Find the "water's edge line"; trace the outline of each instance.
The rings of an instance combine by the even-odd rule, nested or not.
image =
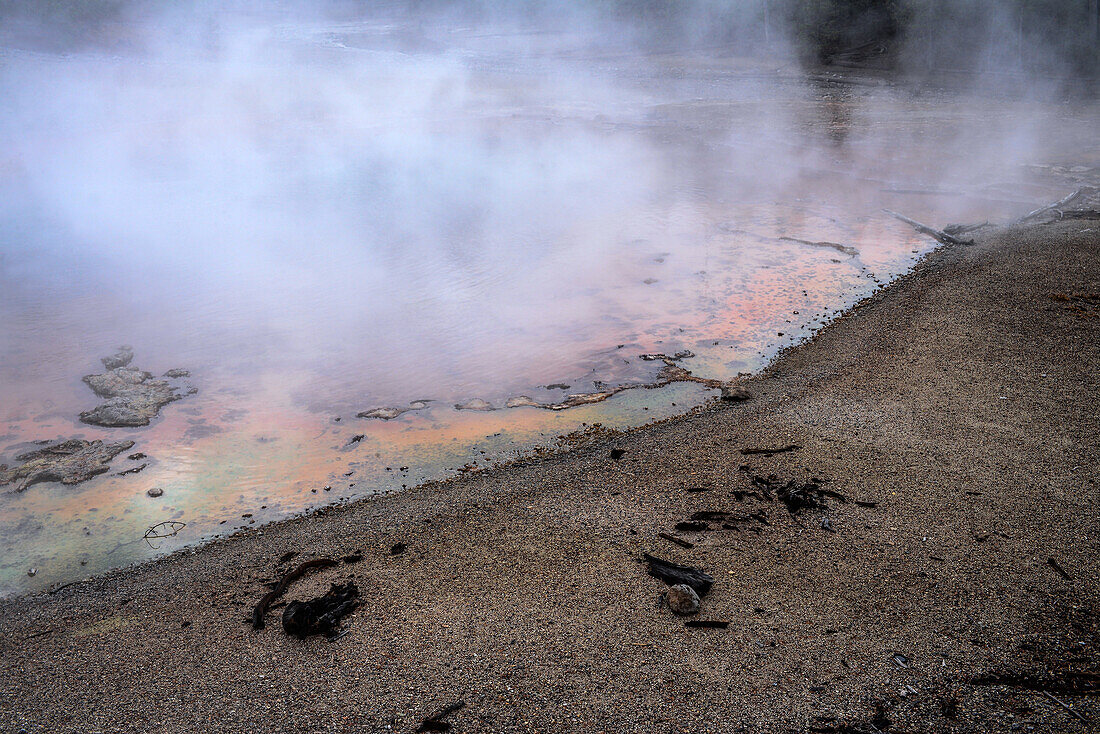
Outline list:
[[[320,514],[350,510],[367,503],[379,502],[397,496],[407,496],[440,488],[453,483],[508,470],[515,466],[548,462],[573,452],[598,450],[610,440],[617,440],[673,423],[692,419],[710,413],[735,409],[736,404],[723,403],[719,398],[712,400],[681,413],[640,425],[603,434],[597,434],[575,446],[557,444],[555,448],[536,447],[519,456],[488,465],[475,472],[458,472],[442,478],[429,480],[405,489],[376,492],[345,501],[316,506],[256,526],[197,539],[166,554],[108,569],[76,580],[63,582],[44,589],[20,591],[10,594],[0,594],[0,605],[38,598],[47,598],[61,591],[94,582],[103,582],[148,568],[156,564],[170,562],[177,556],[197,553],[225,543],[236,542],[263,530],[310,519]],[[895,292],[914,275],[944,266],[944,255],[967,245],[946,245],[938,243],[917,258],[907,270],[833,316],[823,327],[780,349],[757,372],[736,382],[748,388],[772,379],[772,373],[791,355],[808,347],[832,329],[833,325],[861,309],[880,302]],[[1011,223],[982,230],[976,237],[980,243],[1012,230]],[[660,389],[677,383],[673,382],[656,388]]]

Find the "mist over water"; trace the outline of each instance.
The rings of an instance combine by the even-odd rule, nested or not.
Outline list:
[[[346,12],[230,15],[199,6],[194,14],[169,9],[121,19],[99,31],[113,42],[56,49],[32,34],[7,38],[0,55],[0,458],[7,464],[37,441],[76,437],[134,441],[150,465],[139,473],[117,476],[134,463],[116,459],[110,473],[73,487],[47,483],[0,496],[0,593],[54,583],[331,501],[400,488],[530,450],[593,423],[619,429],[679,413],[715,395],[694,383],[623,392],[602,403],[561,411],[504,407],[516,395],[547,403],[612,386],[651,384],[664,364],[641,354],[692,352],[680,365],[703,377],[730,381],[821,326],[827,318],[905,270],[934,244],[880,212],[886,206],[935,225],[1012,217],[1065,195],[1099,168],[1095,100],[1057,101],[1039,80],[1022,95],[991,94],[977,82],[950,89],[899,84],[874,73],[851,83],[828,71],[806,71],[777,25],[756,56],[654,45],[645,29],[577,9],[567,19],[388,9],[366,19]],[[80,380],[120,344],[134,345],[134,365],[157,374],[184,367],[199,393],[167,406],[148,429],[96,428],[76,421],[97,399]],[[148,526],[168,518],[188,522],[187,532],[154,548],[137,541]],[[356,418],[358,411],[431,401],[390,421]],[[477,413],[453,407],[475,398],[495,409]]]

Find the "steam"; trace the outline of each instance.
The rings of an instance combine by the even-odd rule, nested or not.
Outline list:
[[[656,298],[643,281],[682,283],[712,263],[718,225],[769,236],[838,237],[872,249],[879,190],[890,185],[972,190],[991,181],[1019,180],[1020,164],[1050,160],[1049,150],[1087,137],[1091,112],[1063,121],[1052,144],[1047,113],[1001,106],[999,117],[921,124],[912,87],[863,93],[802,71],[806,51],[795,3],[755,2],[512,4],[388,3],[365,13],[357,2],[285,6],[276,14],[255,3],[92,4],[78,18],[16,16],[7,26],[0,71],[0,250],[9,302],[4,340],[31,365],[41,357],[23,334],[29,300],[45,304],[33,317],[73,335],[73,353],[94,354],[117,342],[141,342],[191,360],[215,359],[241,371],[257,365],[318,371],[344,391],[393,401],[419,397],[425,385],[457,397],[561,378],[585,355],[625,340],[648,352],[673,338],[693,294]],[[1034,72],[1025,87],[1048,98],[1078,71],[1057,51],[1038,47],[1014,73]],[[919,6],[894,54],[904,73],[921,70],[933,15]],[[1010,16],[990,12],[976,53],[954,60],[966,70],[988,70]],[[966,215],[974,201],[936,202],[937,219]],[[95,294],[97,310],[75,317],[55,302],[79,303]],[[748,281],[764,254],[737,254]],[[844,224],[833,232],[793,231],[831,219]],[[792,221],[790,212],[811,206],[829,214]]]
[[[7,538],[0,593],[27,587],[26,568],[41,568],[35,582],[70,579],[143,557],[149,549],[132,541],[156,521],[187,521],[187,543],[248,522],[263,522],[338,497],[393,489],[443,476],[473,459],[496,461],[596,423],[615,429],[674,414],[707,399],[701,384],[621,392],[607,402],[555,412],[527,406],[485,414],[452,408],[577,404],[566,396],[652,383],[667,354],[698,377],[726,380],[755,367],[910,266],[932,243],[880,211],[885,207],[930,224],[1008,220],[1098,178],[1095,26],[1084,1],[900,0],[515,0],[283,1],[0,0],[0,462],[9,464],[34,441],[76,437],[136,440],[151,465],[134,478],[112,471],[79,487],[0,495],[0,536]],[[184,367],[198,389],[142,430],[102,429],[77,423],[95,399],[80,380],[121,344],[134,345],[134,365],[158,374]],[[143,488],[163,488],[163,500],[141,503]]]

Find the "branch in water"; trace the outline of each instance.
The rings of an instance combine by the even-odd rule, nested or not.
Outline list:
[[[1060,200],[1054,203],[1035,210],[1014,221],[1013,224],[1018,225],[1030,220],[1050,211],[1058,211],[1063,207],[1075,201],[1086,193],[1095,190],[1088,187],[1082,187]]]
[[[972,245],[975,243],[971,240],[963,240],[953,236],[943,231],[930,227],[891,210],[887,209],[883,209],[884,212],[908,224],[921,233],[929,236],[944,244],[957,245]]]

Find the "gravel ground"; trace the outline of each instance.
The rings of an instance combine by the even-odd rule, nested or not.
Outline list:
[[[1092,731],[1100,720],[1098,598],[1100,286],[1100,222],[1082,220],[991,233],[971,247],[948,247],[746,383],[755,397],[621,435],[597,437],[575,450],[281,523],[44,595],[0,601],[0,731],[414,731],[422,719],[454,700],[466,705],[446,718],[457,732],[755,732]],[[283,601],[307,598],[351,577],[363,593],[363,605],[344,621],[349,634],[333,642],[285,637],[274,608],[264,631],[249,628],[250,609],[281,573],[312,557],[341,557],[357,551],[364,559],[322,570],[295,583]],[[707,569],[716,579],[697,619],[729,621],[727,629],[692,629],[660,603],[665,584],[648,576],[639,556],[644,552]],[[793,515],[781,501],[754,497],[754,475],[820,481],[835,496]],[[706,531],[677,531],[674,525],[705,509],[732,513]],[[771,456],[741,453],[742,448],[800,446]],[[657,536],[669,532],[695,544],[685,549]]]

